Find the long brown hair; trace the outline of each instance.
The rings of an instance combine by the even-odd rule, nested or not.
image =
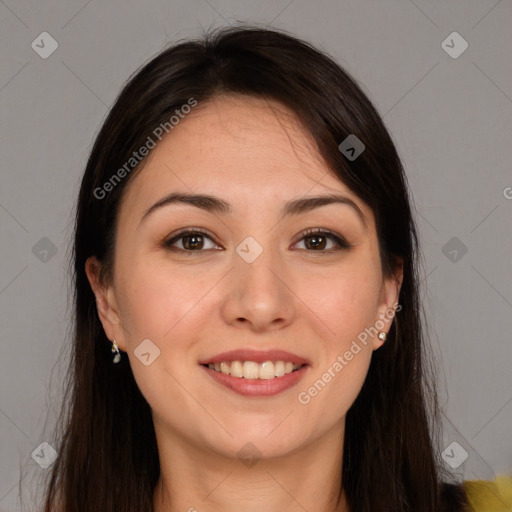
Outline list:
[[[167,48],[137,71],[123,88],[97,136],[82,179],[77,206],[73,252],[74,313],[73,340],[60,419],[54,436],[58,454],[45,482],[45,512],[136,512],[153,510],[153,493],[160,469],[154,429],[149,405],[139,390],[126,357],[117,365],[112,364],[111,344],[105,334],[97,313],[95,299],[85,273],[85,260],[93,254],[102,262],[102,279],[106,284],[112,277],[116,221],[123,191],[133,176],[143,168],[144,160],[105,193],[95,194],[147,139],[192,97],[201,105],[221,94],[241,94],[275,100],[291,108],[313,136],[321,153],[334,175],[370,206],[375,216],[383,276],[392,277],[400,258],[403,262],[403,280],[398,301],[402,307],[390,329],[387,342],[373,354],[365,384],[346,416],[342,479],[351,512],[431,512],[463,510],[465,498],[460,486],[442,483],[446,476],[439,457],[439,412],[432,364],[424,343],[424,316],[419,293],[419,244],[404,170],[391,138],[374,106],[353,78],[322,51],[284,32],[244,26],[211,31],[200,40],[188,40]],[[363,142],[365,150],[357,159],[349,161],[337,147],[351,133]]]

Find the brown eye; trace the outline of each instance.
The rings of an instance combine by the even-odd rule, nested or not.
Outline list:
[[[300,241],[304,240],[305,249],[311,252],[330,252],[344,249],[348,249],[352,247],[345,239],[333,233],[318,229],[314,229],[305,231],[303,238]],[[329,249],[325,250],[329,242],[329,241],[334,242],[334,248],[330,247]]]
[[[183,244],[184,248],[187,250],[202,249],[204,245],[204,238],[203,240],[204,235],[198,234],[194,234],[192,235],[187,235],[180,237],[184,241]]]
[[[214,247],[205,247],[205,240],[207,239],[213,242],[213,239],[203,231],[195,230],[185,230],[173,236],[168,240],[164,242],[164,246],[172,250],[178,250],[192,252],[202,252],[207,249],[215,248],[217,244],[213,243]],[[181,247],[175,245],[177,242],[181,242]]]
[[[190,253],[195,252],[204,252],[218,247],[211,236],[202,230],[196,229],[186,229],[175,234],[162,244],[170,250],[186,252]],[[353,247],[344,238],[333,233],[319,229],[310,229],[303,233],[303,237],[299,242],[304,241],[305,250],[311,253],[315,252],[320,253],[329,253]],[[207,248],[208,241],[213,245]]]
[[[310,250],[321,249],[325,249],[327,242],[328,237],[321,235],[312,235],[304,238],[305,240],[309,240],[309,244],[307,243],[305,244],[307,249]]]

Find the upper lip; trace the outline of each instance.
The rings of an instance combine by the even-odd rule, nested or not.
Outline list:
[[[309,364],[308,360],[295,354],[283,350],[273,349],[264,351],[248,349],[240,349],[225,352],[203,359],[198,363],[202,365],[210,363],[217,363],[235,361],[252,361],[257,363],[261,363],[267,361],[280,361],[291,362],[295,364],[300,364],[304,365]]]

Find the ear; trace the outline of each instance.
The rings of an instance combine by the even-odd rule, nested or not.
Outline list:
[[[125,341],[124,334],[115,298],[113,287],[104,285],[100,279],[100,274],[101,264],[95,256],[91,256],[86,260],[85,267],[85,271],[91,287],[96,299],[96,305],[99,318],[103,326],[106,335],[111,341],[115,338],[120,349],[125,350]]]
[[[378,318],[376,318],[376,327],[379,331],[383,331],[388,335],[396,311],[401,309],[401,307],[398,303],[399,299],[400,291],[403,279],[403,260],[400,258],[397,268],[393,274],[393,275],[383,281],[380,300],[378,308]],[[385,342],[374,336],[373,347],[374,350],[380,347]]]

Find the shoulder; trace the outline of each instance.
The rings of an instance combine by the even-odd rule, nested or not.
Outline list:
[[[480,480],[467,480],[462,483],[471,507],[470,512],[508,512],[512,511],[512,476],[504,475],[498,475],[494,481]]]

